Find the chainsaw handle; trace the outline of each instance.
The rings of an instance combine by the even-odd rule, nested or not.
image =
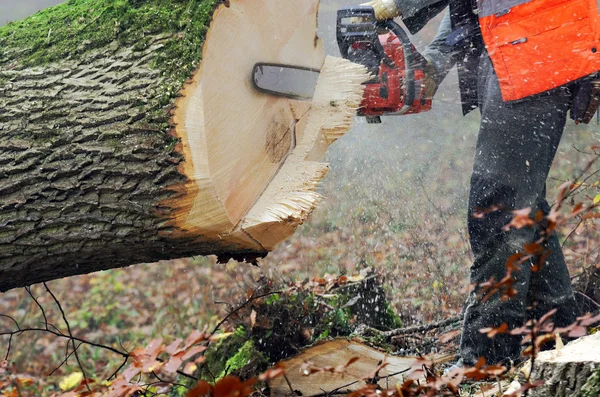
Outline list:
[[[357,6],[355,7],[348,7],[340,9],[337,13],[336,34],[339,49],[342,57],[347,59],[350,46],[357,41],[365,41],[370,43],[377,53],[380,58],[390,66],[394,65],[385,52],[379,40],[379,36],[373,27],[378,25],[373,7],[367,6]],[[362,22],[353,22],[354,17]],[[349,19],[351,21],[344,22]]]
[[[394,34],[398,39],[402,45],[405,62],[405,75],[406,97],[404,102],[409,108],[414,102],[416,93],[415,86],[415,75],[413,67],[414,66],[415,58],[412,44],[408,36],[401,26],[392,20],[388,20],[379,22],[378,25]]]

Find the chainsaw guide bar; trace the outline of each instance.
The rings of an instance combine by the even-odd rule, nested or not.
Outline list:
[[[272,63],[258,63],[254,65],[252,72],[252,82],[255,88],[260,92],[276,96],[280,96],[300,100],[310,101],[313,97],[319,76],[320,70],[300,66],[276,64]]]

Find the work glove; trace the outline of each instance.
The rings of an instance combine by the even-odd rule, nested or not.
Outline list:
[[[580,81],[572,96],[572,102],[570,111],[571,119],[575,121],[576,124],[582,123],[589,124],[600,106],[600,76],[596,75],[597,76],[591,76]]]
[[[429,99],[433,98],[433,97],[436,92],[438,88],[437,77],[437,70],[433,64],[430,60],[423,56],[424,61],[425,63],[423,68],[425,77],[424,78],[424,98]]]
[[[400,16],[400,11],[395,1],[396,0],[372,0],[361,5],[366,6],[371,6],[375,12],[375,16],[378,21],[382,21],[394,18]]]

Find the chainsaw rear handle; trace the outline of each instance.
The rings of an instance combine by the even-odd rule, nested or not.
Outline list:
[[[395,35],[402,44],[405,62],[405,75],[406,97],[404,103],[408,104],[407,109],[400,112],[407,111],[414,102],[416,93],[414,80],[415,76],[413,67],[416,60],[413,53],[413,46],[408,36],[401,26],[392,20],[381,21],[377,21],[374,9],[369,6],[358,6],[339,9],[337,15],[336,33],[338,44],[341,54],[344,58],[348,58],[348,53],[352,44],[358,42],[368,42],[377,53],[381,60],[391,67],[396,67],[393,62],[387,55],[384,50],[379,39],[378,29],[382,29],[388,31]]]
[[[369,6],[357,6],[339,9],[337,14],[336,33],[339,48],[342,56],[347,59],[349,50],[352,44],[356,42],[369,42],[375,50],[380,58],[385,60],[391,68],[393,64],[385,52],[379,40],[376,27],[378,23],[375,16],[375,12],[373,8]]]
[[[416,93],[415,90],[415,75],[413,66],[415,61],[414,56],[413,47],[409,37],[403,29],[397,23],[392,20],[385,20],[387,21],[378,22],[378,25],[390,31],[398,38],[402,45],[405,59],[405,78],[406,96],[404,101],[405,105],[405,109],[401,110],[400,115],[408,111],[414,102]]]

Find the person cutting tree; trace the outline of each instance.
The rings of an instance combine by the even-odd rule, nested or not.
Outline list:
[[[448,7],[435,38],[423,53],[426,63],[425,92],[431,95],[453,66],[457,64],[463,113],[467,114],[479,106],[481,120],[470,186],[468,228],[474,259],[470,275],[472,284],[481,284],[492,278],[500,281],[506,274],[506,262],[511,255],[523,250],[524,245],[538,239],[536,228],[503,230],[512,218],[512,210],[531,208],[532,215],[541,210],[547,213],[550,208],[545,198],[547,176],[561,138],[569,110],[575,122],[588,122],[596,110],[591,100],[592,82],[589,76],[600,70],[600,55],[598,51],[600,27],[596,0],[470,0],[373,0],[364,5],[373,7],[377,20],[383,21],[399,16],[412,33],[417,32],[431,19]],[[545,247],[550,254],[538,277],[532,277],[531,264],[523,264],[520,271],[514,274],[517,295],[505,302],[498,293],[483,303],[479,287],[468,297],[465,308],[459,365],[472,365],[482,356],[489,363],[509,364],[520,357],[520,337],[503,334],[490,339],[479,329],[507,324],[511,329],[521,326],[526,320],[527,307],[532,303],[531,291],[535,291],[535,313],[538,318],[553,309],[558,309],[553,319],[559,327],[574,323],[578,314],[567,267],[558,239],[554,234]],[[503,209],[482,217],[476,216],[477,211],[495,206]]]

